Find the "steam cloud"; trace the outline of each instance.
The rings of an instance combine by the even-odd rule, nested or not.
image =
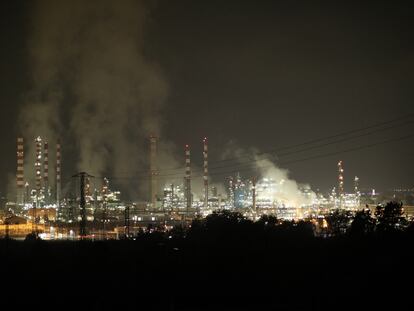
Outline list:
[[[236,142],[229,142],[221,158],[226,159],[233,158],[238,159],[242,169],[246,169],[246,164],[246,163],[250,163],[247,168],[252,171],[258,172],[261,174],[257,177],[272,179],[277,185],[277,189],[268,193],[272,195],[274,201],[289,206],[298,207],[302,205],[309,205],[315,196],[314,192],[310,191],[310,186],[306,184],[300,184],[290,178],[288,170],[280,168],[275,164],[276,158],[268,154],[264,155],[260,153],[257,149],[252,148],[247,150],[237,147]],[[304,195],[302,189],[308,189],[309,192],[309,196]]]
[[[143,167],[148,160],[145,145],[150,134],[159,135],[161,131],[161,119],[160,114],[168,94],[168,86],[158,66],[144,55],[144,30],[148,17],[148,10],[143,1],[127,0],[119,1],[105,0],[93,1],[74,0],[66,1],[42,0],[34,4],[31,38],[29,42],[31,67],[33,86],[20,116],[23,135],[31,139],[39,135],[46,137],[53,142],[60,134],[74,137],[79,156],[77,167],[78,171],[86,171],[99,176],[105,172],[129,172],[136,167]],[[31,143],[26,153],[32,155],[34,151]],[[31,162],[25,171],[32,172],[33,167]]]
[[[32,89],[27,98],[27,103],[21,111],[20,120],[21,130],[26,138],[33,139],[37,136],[47,137],[52,148],[57,138],[63,136],[75,138],[76,149],[79,155],[77,169],[99,176],[105,173],[130,174],[136,169],[147,167],[148,155],[146,149],[147,138],[150,134],[161,135],[161,112],[168,95],[168,86],[159,67],[144,55],[145,29],[149,12],[143,1],[127,0],[118,1],[106,0],[72,0],[68,1],[38,0],[34,4],[29,45],[29,59],[32,77]],[[250,150],[256,167],[264,177],[272,178],[277,182],[284,181],[281,190],[283,197],[274,198],[297,204],[305,203],[309,200],[300,194],[299,185],[288,177],[288,172],[279,168],[268,158],[259,157],[256,150]],[[179,162],[174,158],[175,148],[170,142],[159,142],[159,169],[177,167]],[[33,165],[34,157],[34,143],[30,140],[26,145],[26,155],[31,156],[26,163],[25,174],[34,173]],[[193,193],[202,193],[202,182],[199,178],[193,180]],[[225,154],[235,156],[246,151],[237,148],[230,148]],[[219,188],[220,194],[225,192],[223,185],[211,183]],[[148,183],[146,180],[140,187],[145,189]],[[50,155],[50,162],[54,161],[52,149]],[[126,179],[125,184],[132,185],[131,181]]]
[[[277,184],[277,191],[273,195],[273,199],[278,202],[288,205],[288,206],[299,207],[303,205],[308,205],[312,203],[312,199],[316,196],[313,192],[310,192],[310,196],[305,196],[301,190],[302,189],[309,189],[310,191],[310,186],[306,184],[298,184],[296,181],[289,178],[289,174],[288,170],[279,168],[269,159],[265,157],[261,157],[255,156],[256,160],[255,164],[261,173],[262,177],[273,179]]]

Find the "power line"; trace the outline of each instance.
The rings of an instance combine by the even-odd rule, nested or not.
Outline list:
[[[361,145],[357,147],[342,150],[329,153],[326,153],[304,158],[300,159],[287,161],[278,163],[281,165],[291,164],[321,158],[323,158],[339,154],[351,152],[369,148],[376,146],[385,144],[405,140],[414,137],[414,135],[408,135],[400,137],[384,140],[379,142],[366,145]],[[234,169],[226,171],[220,172],[216,172],[210,173],[210,176],[216,176],[230,174],[237,172],[245,171],[249,171],[257,169],[270,168],[274,165],[262,166],[257,167],[257,161],[250,161],[248,167],[244,168]],[[118,179],[132,180],[135,179],[144,179],[150,176],[143,176],[125,177],[121,177],[113,176],[108,178],[117,180]],[[157,175],[161,178],[163,177],[168,178],[176,176],[178,178],[184,175],[182,174],[167,174],[163,175]],[[202,177],[202,173],[197,175],[193,175],[193,177]]]
[[[290,155],[300,153],[306,151],[317,149],[332,145],[351,140],[367,136],[394,128],[400,126],[414,123],[413,121],[409,121],[411,122],[406,122],[397,126],[391,126],[366,133],[361,134],[347,137],[343,138],[339,140],[332,141],[317,145],[301,149],[283,153],[277,155],[278,158],[284,157]],[[234,164],[227,166],[222,166],[216,167],[212,166],[212,169],[223,168],[233,166],[239,166],[244,164],[242,163],[247,163],[252,161],[248,161],[244,162],[239,162],[238,164]],[[261,153],[260,155],[267,154],[265,153]]]
[[[293,149],[312,144],[356,133],[394,123],[398,121],[409,119],[413,117],[414,113],[410,113],[403,116],[386,121],[373,124],[372,125],[342,132],[332,135],[310,140],[308,141],[278,148],[274,148],[259,152],[254,155],[255,156],[272,155],[282,151]],[[393,125],[358,135],[342,138],[341,140],[324,143],[316,146],[308,147],[304,149],[287,152],[277,155],[280,157],[296,153],[314,149],[353,139],[362,137],[402,126],[413,123],[413,120],[407,120],[406,122]],[[210,161],[210,168],[212,169],[228,167],[227,165],[219,166],[215,166],[214,164],[239,160],[243,158],[252,158],[252,152],[246,152],[245,155],[240,155],[236,157],[228,158],[214,161]],[[185,166],[178,166],[180,167],[159,169],[160,172],[177,171],[182,171]],[[135,171],[136,174],[148,174],[148,170]],[[230,164],[230,166],[238,166],[244,162],[240,162],[237,164]],[[201,170],[200,168],[192,170]],[[177,175],[181,173],[173,173]],[[250,162],[250,160],[245,162]]]
[[[414,135],[405,135],[407,136],[399,137],[394,139],[390,139],[375,143],[366,145],[362,145],[357,147],[346,149],[334,152],[322,154],[317,155],[300,159],[282,162],[279,163],[279,165],[283,165],[297,163],[316,159],[329,157],[335,155],[352,152],[373,147],[393,142],[405,140],[414,137]],[[225,172],[216,173],[212,173],[209,175],[216,175],[216,176],[234,173],[235,172],[245,171],[249,171],[254,169],[258,169],[271,168],[275,165],[268,165],[259,167],[257,166],[246,169],[238,170],[233,170]],[[253,165],[255,164],[250,164]]]
[[[306,145],[307,145],[343,136],[379,127],[399,121],[406,119],[412,118],[414,116],[414,112],[400,117],[387,121],[376,123],[366,127],[363,127],[347,131],[342,132],[332,135],[310,140],[305,142],[287,146],[279,148],[270,149],[266,151],[262,151],[256,155],[263,155],[271,153],[274,153],[286,150],[292,149]],[[244,156],[240,156],[216,161],[213,163],[228,161],[233,161],[242,157],[248,157],[251,153]],[[393,126],[388,128],[392,128],[402,126],[409,123],[413,123],[412,119],[411,121]]]

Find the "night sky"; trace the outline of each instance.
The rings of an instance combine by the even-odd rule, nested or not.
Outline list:
[[[362,188],[384,189],[398,187],[413,187],[413,137],[407,139],[341,154],[340,151],[409,135],[413,132],[413,118],[414,78],[414,9],[406,5],[407,1],[325,1],[169,1],[145,2],[146,14],[142,52],[147,61],[154,65],[168,85],[168,93],[159,112],[162,128],[159,139],[174,144],[179,161],[185,143],[191,144],[194,161],[202,165],[202,138],[208,135],[211,164],[220,159],[229,144],[245,149],[254,147],[261,151],[273,150],[407,116],[403,121],[394,123],[392,128],[351,140],[281,157],[275,161],[280,167],[288,169],[293,179],[326,191],[336,184],[336,165],[339,159],[344,161],[346,190],[351,191],[353,176],[359,175]],[[17,123],[20,112],[32,87],[32,67],[28,55],[31,48],[32,16],[34,1],[4,1],[0,3],[1,43],[0,47],[1,81],[0,86],[2,150],[0,165],[0,192],[6,192],[9,175],[15,172],[15,141],[21,130]],[[77,172],[76,140],[68,134],[63,143],[63,175],[70,176]],[[294,160],[333,153],[339,154],[293,163]],[[63,98],[61,105],[65,111],[71,100]],[[134,170],[146,170],[142,165]],[[115,67],[119,59],[114,58],[113,63]],[[62,121],[61,128],[69,126]],[[111,171],[114,176],[121,172]],[[224,176],[211,177],[218,180]]]

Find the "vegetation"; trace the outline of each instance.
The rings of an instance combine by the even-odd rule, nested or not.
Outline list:
[[[375,214],[378,223],[377,226],[377,230],[382,233],[387,232],[396,232],[404,230],[407,227],[408,223],[407,219],[404,216],[403,204],[396,202],[388,202],[385,206],[379,205],[377,206]]]
[[[371,217],[371,212],[368,208],[364,210],[358,211],[354,214],[353,220],[349,229],[349,232],[351,236],[359,237],[373,234],[375,230],[376,221],[375,219]]]
[[[342,211],[336,211],[327,216],[329,233],[328,238],[316,235],[316,224],[310,221],[283,221],[271,215],[265,215],[255,222],[248,220],[240,214],[227,211],[218,211],[203,219],[196,219],[189,228],[177,227],[167,233],[155,227],[146,232],[142,231],[132,239],[118,241],[44,242],[29,237],[25,243],[9,240],[0,240],[0,264],[3,268],[2,280],[9,286],[14,279],[21,285],[11,287],[7,294],[7,301],[19,302],[19,308],[30,307],[38,300],[54,307],[78,308],[81,303],[83,309],[98,310],[135,309],[144,310],[323,310],[352,309],[356,306],[369,310],[378,308],[405,309],[410,302],[408,292],[411,288],[402,285],[414,276],[409,265],[414,259],[410,246],[414,241],[414,225],[405,226],[402,205],[392,203],[378,209],[373,217],[368,210],[359,211],[352,217]],[[16,300],[10,295],[14,293],[21,295],[20,286],[27,284],[24,288],[25,299]],[[378,299],[379,288],[387,294]]]

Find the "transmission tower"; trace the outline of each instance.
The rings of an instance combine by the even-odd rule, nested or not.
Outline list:
[[[79,177],[80,179],[80,203],[79,205],[80,209],[80,213],[81,219],[79,228],[80,234],[80,238],[83,239],[86,237],[86,208],[85,187],[85,181],[87,177],[94,177],[85,172],[81,172],[77,174],[72,177]]]

